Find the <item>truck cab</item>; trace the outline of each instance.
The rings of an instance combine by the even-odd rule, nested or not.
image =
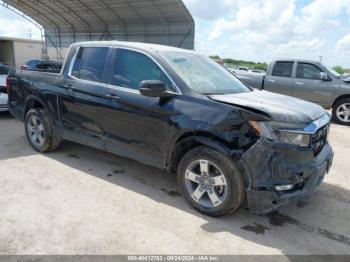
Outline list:
[[[284,61],[276,61],[270,64],[267,75],[265,79],[264,88],[265,90],[292,96],[316,103],[326,108],[331,108],[333,99],[336,94],[335,90],[341,82],[341,80],[339,80],[320,63],[308,61],[298,60],[290,61],[286,60]]]

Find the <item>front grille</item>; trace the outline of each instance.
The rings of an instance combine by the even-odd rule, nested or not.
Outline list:
[[[329,124],[319,129],[316,133],[311,136],[311,144],[314,154],[314,155],[318,155],[320,153],[327,142],[327,139],[329,131]]]
[[[4,105],[0,105],[0,109],[7,109],[8,107],[8,105],[6,104]]]

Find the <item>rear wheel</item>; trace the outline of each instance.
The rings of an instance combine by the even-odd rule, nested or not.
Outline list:
[[[48,113],[43,109],[31,109],[27,114],[25,120],[25,128],[26,134],[28,141],[33,148],[37,151],[42,152],[47,152],[52,151],[58,148],[61,143],[61,139],[56,136],[53,131],[53,126]]]
[[[342,99],[335,103],[335,104],[332,111],[333,118],[336,123],[346,125],[350,125],[350,98],[344,98],[346,99]]]
[[[240,207],[245,198],[245,185],[240,171],[234,162],[219,152],[206,147],[202,146],[193,149],[186,154],[181,161],[178,172],[179,185],[186,200],[197,210],[207,215],[214,216],[220,216],[231,213]]]

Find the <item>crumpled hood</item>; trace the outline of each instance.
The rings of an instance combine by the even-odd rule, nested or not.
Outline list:
[[[219,95],[209,95],[210,98],[216,101],[226,103],[235,106],[260,111],[270,116],[271,120],[280,122],[295,123],[309,123],[322,117],[326,112],[322,107],[316,104],[292,97],[287,96],[265,91],[254,91],[251,92],[235,94]]]

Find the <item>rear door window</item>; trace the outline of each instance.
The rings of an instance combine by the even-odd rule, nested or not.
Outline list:
[[[108,54],[109,48],[107,47],[84,47],[79,50],[75,60],[71,75],[77,78],[81,79],[95,82],[104,83],[104,72]]]
[[[320,73],[323,71],[314,65],[306,63],[298,63],[296,77],[302,79],[316,80],[320,80]]]
[[[150,58],[144,54],[134,51],[122,49],[118,49],[116,55],[114,62],[114,67],[112,71],[112,74],[109,78],[108,83],[112,85],[138,90],[142,81],[147,80],[158,80],[163,82],[167,87],[171,87],[171,82],[156,63]]]
[[[272,76],[285,77],[291,77],[292,75],[293,68],[294,62],[276,62],[273,69]]]

